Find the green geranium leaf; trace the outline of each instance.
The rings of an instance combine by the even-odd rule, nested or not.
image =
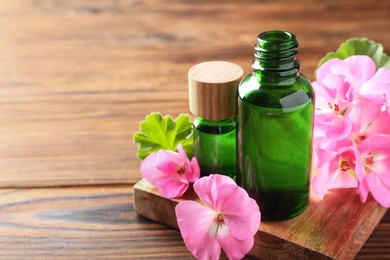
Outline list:
[[[151,113],[145,117],[145,120],[140,123],[140,132],[134,133],[134,142],[138,144],[138,149],[137,154],[138,158],[142,160],[152,153],[156,152],[161,149],[176,151],[178,144],[181,144],[190,159],[193,155],[193,140],[192,136],[193,132],[192,127],[192,123],[188,114],[180,114],[174,121],[170,115],[163,116],[159,113]]]
[[[336,52],[329,52],[326,56],[321,59],[317,67],[317,69],[324,63],[329,60],[333,58],[344,59],[351,56],[356,55],[366,55],[372,58],[376,65],[377,69],[384,67],[390,70],[390,57],[383,52],[383,46],[380,44],[366,38],[352,38],[341,44]]]

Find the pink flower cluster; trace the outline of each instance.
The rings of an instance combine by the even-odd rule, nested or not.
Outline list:
[[[180,231],[187,247],[196,258],[202,260],[218,259],[222,248],[230,259],[242,259],[254,245],[254,236],[257,232],[260,224],[261,215],[257,203],[248,195],[246,191],[237,185],[234,180],[227,176],[215,174],[199,179],[200,171],[199,166],[195,157],[190,161],[187,157],[181,145],[178,145],[178,153],[165,150],[161,150],[146,157],[141,165],[141,172],[144,178],[157,187],[162,196],[168,198],[174,198],[181,197],[189,186],[189,182],[194,182],[194,189],[201,201],[202,205],[194,201],[183,201],[176,206],[175,210]]]
[[[369,56],[351,56],[344,60],[332,59],[323,64],[317,71],[317,81],[312,84],[316,95],[316,105],[313,142],[314,150],[314,164],[317,170],[312,179],[312,189],[322,199],[328,189],[343,188],[356,188],[362,202],[366,202],[369,192],[383,207],[390,207],[390,116],[389,112],[390,104],[390,70],[382,68],[377,70],[374,62]]]
[[[178,153],[166,150],[159,150],[158,152],[150,154],[149,156],[144,159],[141,165],[141,170],[142,176],[157,188],[163,197],[168,198],[172,198],[181,197],[189,187],[189,183],[195,182],[200,176],[200,168],[195,157],[193,157],[191,161],[187,158],[186,154],[181,145],[178,145]]]

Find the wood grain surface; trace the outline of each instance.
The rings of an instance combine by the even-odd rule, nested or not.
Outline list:
[[[132,199],[132,190],[130,186],[110,187],[86,187],[82,187],[55,189],[56,188],[36,189],[2,190],[0,194],[0,259],[106,259],[110,258],[119,259],[129,258],[138,259],[153,258],[172,259],[178,257],[190,257],[178,232],[138,217],[133,210]]]
[[[249,72],[253,56],[253,46],[259,32],[271,29],[289,30],[296,34],[300,43],[299,57],[303,73],[312,80],[315,67],[321,57],[327,52],[336,49],[340,43],[351,37],[367,37],[381,43],[390,53],[390,0],[331,0],[327,1],[299,0],[291,4],[290,0],[267,1],[244,0],[240,1],[228,1],[136,0],[13,0],[0,2],[0,186],[9,187],[120,183],[134,183],[140,179],[139,163],[135,155],[136,145],[132,143],[132,134],[138,130],[138,123],[148,113],[155,111],[177,115],[182,112],[189,112],[187,89],[187,72],[190,67],[202,61],[213,60],[224,60],[236,63]]]
[[[300,43],[299,59],[302,65],[302,72],[312,80],[315,67],[321,57],[338,47],[340,43],[351,37],[367,37],[383,44],[386,51],[390,54],[390,0],[296,0],[245,0],[239,1],[173,0],[1,0],[0,5],[0,188],[0,259],[51,259],[138,258],[186,259],[191,258],[177,232],[136,216],[132,207],[132,185],[140,179],[139,162],[136,157],[136,146],[132,141],[132,134],[138,130],[138,123],[150,112],[157,111],[175,116],[183,112],[189,113],[187,89],[187,71],[193,64],[209,60],[224,60],[237,63],[249,74],[253,53],[253,45],[259,32],[272,29],[288,30],[296,34]],[[356,259],[390,259],[390,218],[388,213],[359,253]],[[125,184],[129,186],[110,186],[110,184]],[[70,185],[97,185],[75,187]]]
[[[86,186],[62,188],[10,189],[0,190],[0,259],[123,259],[192,259],[181,238],[179,232],[161,225],[137,216],[133,209],[133,191],[131,186],[105,186]],[[355,258],[360,260],[369,259],[388,259],[390,255],[390,249],[388,241],[390,240],[390,214],[387,213],[381,223]],[[274,256],[278,259],[283,259],[283,256]]]

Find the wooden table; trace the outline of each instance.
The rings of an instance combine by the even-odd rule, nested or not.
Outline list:
[[[138,123],[150,112],[157,111],[175,116],[182,112],[189,112],[187,92],[187,70],[196,63],[208,60],[226,60],[240,64],[249,74],[253,53],[253,45],[259,32],[271,29],[280,29],[295,32],[300,42],[300,58],[303,74],[314,80],[313,72],[319,59],[329,51],[335,50],[340,43],[351,37],[367,37],[382,44],[390,54],[390,1],[350,0],[257,1],[253,0],[232,1],[126,0],[5,0],[0,3],[0,259],[43,259],[144,258],[187,259],[191,258],[178,232],[137,216],[132,209],[133,184],[140,179],[139,162],[135,156],[136,145],[132,143],[132,133],[138,130]],[[390,259],[390,216],[388,212],[355,259]]]

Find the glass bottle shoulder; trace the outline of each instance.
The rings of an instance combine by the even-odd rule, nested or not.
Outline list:
[[[230,132],[236,129],[236,120],[235,118],[231,119],[221,120],[208,120],[204,118],[198,117],[196,117],[194,121],[194,128],[205,133],[214,134],[222,134]]]
[[[314,92],[308,79],[304,76],[302,74],[295,78],[292,83],[287,84],[269,83],[259,83],[254,73],[250,73],[241,82],[238,91],[239,98],[244,101],[249,102],[255,105],[266,107],[279,108],[283,108],[297,106],[310,102],[314,102]]]

